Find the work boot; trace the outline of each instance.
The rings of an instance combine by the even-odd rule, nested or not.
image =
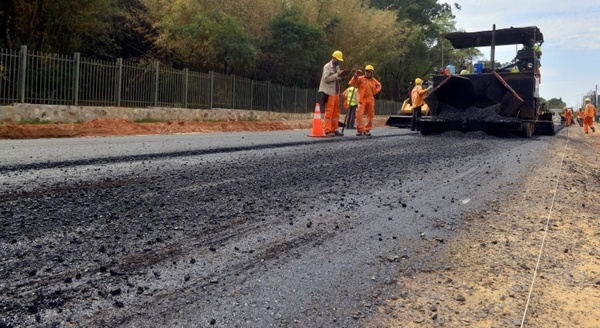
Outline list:
[[[364,134],[361,132],[359,132],[355,135],[357,136],[361,136]]]
[[[335,136],[344,136],[344,134],[336,130],[337,131],[334,131]]]
[[[328,131],[327,136],[332,137],[336,136],[337,135],[333,132],[329,132]]]
[[[366,136],[370,137],[371,135],[371,133],[369,132],[363,132],[363,135]]]
[[[595,128],[594,127],[590,127],[593,133],[594,131],[595,133]]]

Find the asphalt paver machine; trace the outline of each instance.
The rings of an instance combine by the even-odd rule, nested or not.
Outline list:
[[[488,133],[514,133],[528,138],[535,134],[554,135],[553,113],[545,108],[539,99],[539,87],[541,77],[539,71],[539,58],[530,43],[540,46],[543,42],[543,35],[537,27],[514,27],[496,30],[495,25],[492,30],[476,32],[452,32],[443,36],[456,49],[476,47],[491,47],[490,68],[485,68],[470,74],[437,74],[432,77],[433,88],[425,99],[430,111],[430,116],[418,118],[416,124],[422,135],[449,130],[472,131],[484,131]],[[517,51],[514,59],[507,65],[498,68],[494,62],[495,46],[514,45],[518,46],[530,44]]]

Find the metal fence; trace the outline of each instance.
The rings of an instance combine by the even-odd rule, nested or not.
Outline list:
[[[180,70],[162,66],[158,61],[148,65],[125,62],[121,59],[110,61],[82,58],[77,52],[71,56],[34,52],[28,52],[27,47],[23,45],[19,51],[0,49],[0,104],[24,103],[85,106],[145,107],[166,107],[200,109],[220,108],[258,110],[291,113],[312,113],[318,100],[318,90],[283,86],[278,84],[211,72],[206,73],[194,72],[187,69]],[[380,115],[388,115],[396,113],[400,107],[399,102],[376,100],[376,113]]]

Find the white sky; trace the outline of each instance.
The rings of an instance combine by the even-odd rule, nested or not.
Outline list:
[[[600,83],[600,2],[596,0],[576,0],[572,1],[556,0],[456,0],[452,2],[442,1],[452,4],[457,1],[461,6],[461,10],[457,10],[453,7],[457,29],[463,29],[468,32],[490,30],[496,24],[496,29],[514,27],[537,26],[545,37],[542,47],[541,68],[542,82],[540,86],[540,96],[547,100],[560,97],[568,106],[579,107],[584,95],[594,91]],[[500,62],[510,62],[514,57],[515,47],[501,47],[496,49],[495,61]],[[481,48],[485,58],[489,59],[489,49]]]

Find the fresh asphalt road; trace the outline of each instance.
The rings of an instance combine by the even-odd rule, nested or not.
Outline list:
[[[397,276],[417,271],[461,227],[464,214],[512,191],[529,165],[537,165],[553,137],[499,138],[479,133],[450,132],[424,137],[408,130],[381,127],[370,138],[354,136],[354,130],[346,131],[347,137],[309,138],[304,131],[252,132],[150,136],[0,141],[0,296],[0,321],[19,326],[87,326],[354,327],[376,312],[377,304],[402,293],[395,284]]]

